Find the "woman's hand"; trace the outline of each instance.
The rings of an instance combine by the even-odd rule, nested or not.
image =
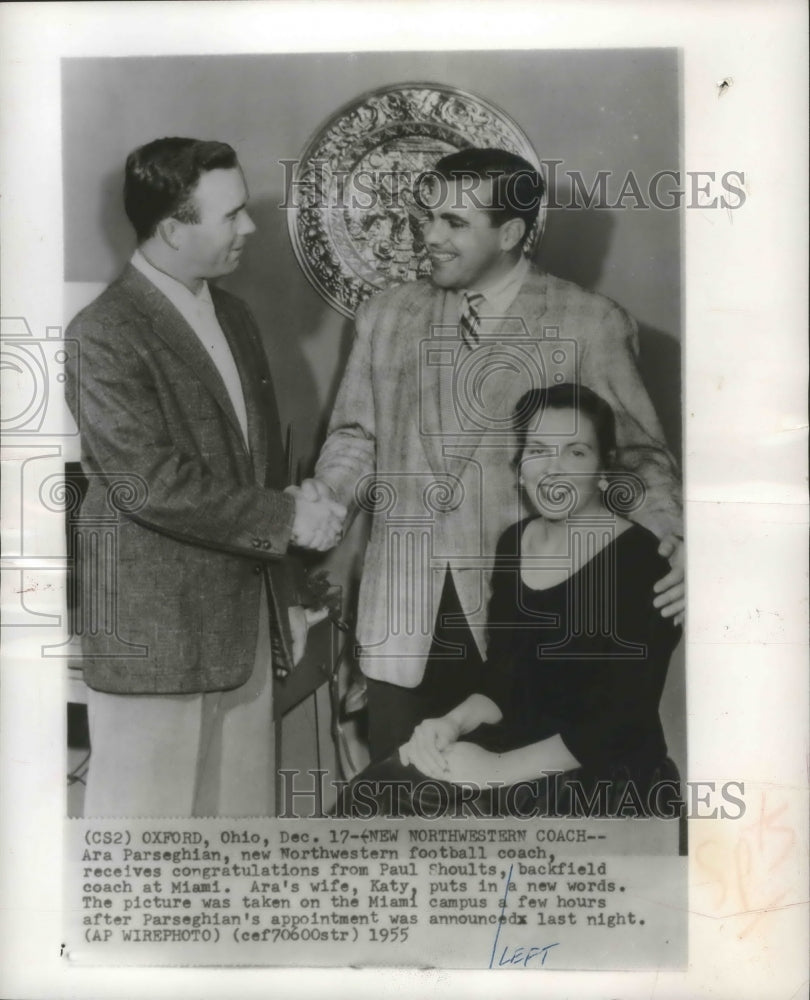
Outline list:
[[[489,782],[502,780],[501,756],[486,750],[472,743],[458,742],[449,747],[444,755],[447,767],[443,776],[445,780],[458,784],[470,784],[482,786]]]
[[[460,736],[460,728],[457,722],[447,716],[434,719],[427,719],[416,726],[410,741],[402,746],[398,752],[403,765],[411,764],[430,777],[444,778],[447,766],[445,752]]]

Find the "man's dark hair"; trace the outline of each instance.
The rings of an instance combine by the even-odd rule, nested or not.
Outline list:
[[[609,466],[610,458],[616,447],[615,415],[610,405],[599,395],[587,387],[570,383],[564,383],[541,389],[531,389],[521,396],[514,409],[513,424],[516,433],[518,446],[514,461],[515,467],[519,464],[530,430],[537,426],[538,420],[547,409],[571,409],[589,418],[593,424],[599,449],[599,458],[604,470]]]
[[[127,158],[125,169],[124,196],[125,211],[136,232],[139,243],[152,236],[159,222],[171,216],[185,223],[199,222],[199,218],[192,194],[202,174],[215,169],[231,169],[238,166],[236,154],[232,147],[222,142],[173,137],[155,140],[133,151]]]
[[[527,239],[537,217],[545,190],[545,183],[539,171],[522,156],[496,148],[480,148],[470,147],[442,157],[431,171],[427,171],[417,181],[416,200],[421,203],[419,192],[423,183],[429,179],[466,181],[465,189],[480,200],[480,206],[490,213],[493,225],[499,226],[513,218],[522,219],[526,225],[522,243]],[[476,182],[491,180],[491,199],[485,198],[480,190],[476,193]]]

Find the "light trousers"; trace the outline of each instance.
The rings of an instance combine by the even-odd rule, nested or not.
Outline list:
[[[180,695],[121,695],[88,690],[88,713],[91,749],[84,804],[84,817],[143,817],[268,816],[273,814],[275,770],[272,710],[272,668],[266,595],[263,589],[260,605],[259,633],[253,672],[247,683],[231,691]]]

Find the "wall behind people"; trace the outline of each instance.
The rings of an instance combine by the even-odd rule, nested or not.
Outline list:
[[[78,308],[93,289],[115,278],[135,245],[120,199],[125,154],[140,144],[168,134],[225,140],[235,147],[246,173],[257,232],[251,237],[238,271],[221,283],[248,301],[258,320],[275,377],[282,422],[292,425],[298,462],[305,474],[318,450],[339,377],[351,345],[352,325],[313,290],[293,254],[283,209],[286,175],[280,161],[297,157],[320,126],[344,104],[377,87],[406,82],[433,82],[462,88],[499,106],[522,127],[542,161],[559,160],[557,202],[567,204],[571,193],[564,171],[578,171],[589,188],[600,171],[610,171],[609,192],[615,196],[632,170],[644,190],[656,171],[680,169],[678,53],[659,50],[302,54],[66,60],[63,65],[63,138],[66,301]],[[675,452],[680,450],[680,213],[656,209],[593,207],[552,211],[537,259],[544,269],[614,298],[640,322],[642,373]],[[359,550],[349,542],[329,563],[338,578],[348,581]],[[682,675],[679,669],[672,715],[682,715]]]
[[[279,161],[297,156],[320,125],[343,104],[376,87],[399,82],[428,81],[457,86],[497,104],[520,124],[542,160],[560,160],[558,202],[570,201],[564,171],[577,169],[590,187],[600,169],[614,172],[609,191],[615,194],[632,169],[644,188],[656,171],[679,167],[678,72],[675,50],[596,50],[564,52],[385,53],[184,57],[68,60],[64,63],[63,142],[65,206],[65,277],[68,282],[109,282],[132,252],[133,238],[121,205],[121,173],[126,152],[155,137],[176,134],[220,139],[233,144],[246,171],[257,232],[250,241],[239,271],[222,284],[248,300],[260,323],[277,379],[282,417],[292,423],[304,465],[311,459],[351,336],[350,323],[324,302],[304,277],[290,245],[282,203],[286,174]],[[680,224],[678,211],[628,209],[565,209],[552,212],[538,259],[547,270],[610,296],[634,315],[641,325],[643,371],[673,447],[679,448]]]

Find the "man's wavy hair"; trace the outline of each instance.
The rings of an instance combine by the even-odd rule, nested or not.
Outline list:
[[[414,188],[414,198],[421,208],[429,208],[424,198],[425,184],[437,185],[446,190],[447,181],[463,181],[463,191],[469,192],[473,199],[480,199],[480,207],[490,213],[492,226],[499,226],[513,218],[523,219],[525,227],[522,244],[526,242],[537,218],[545,191],[545,182],[539,171],[523,157],[501,149],[472,147],[458,151],[441,158],[432,169],[423,173],[417,178]],[[483,198],[482,181],[491,181],[491,197]]]
[[[124,187],[124,205],[126,213],[135,230],[139,243],[153,236],[158,224],[166,218],[175,218],[182,222],[193,223],[200,221],[193,194],[202,174],[215,169],[232,169],[238,166],[237,156],[232,147],[222,142],[175,137],[155,140],[133,151],[126,159]]]

